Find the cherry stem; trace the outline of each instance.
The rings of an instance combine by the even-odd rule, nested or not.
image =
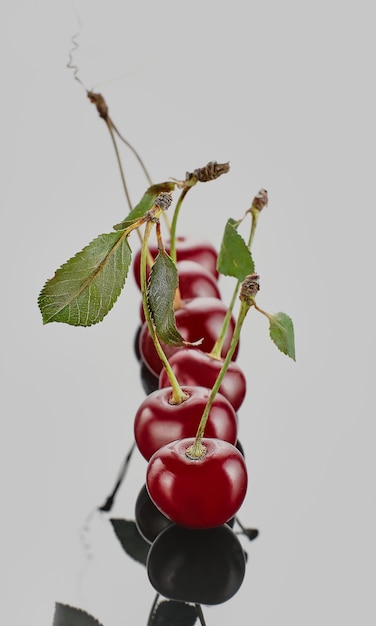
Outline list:
[[[231,300],[224,319],[217,339],[209,355],[211,357],[220,361],[223,345],[231,319],[235,304],[241,284],[240,279],[236,283]],[[257,224],[260,211],[253,208],[244,215],[245,216],[250,211],[252,218],[251,229],[247,245],[250,251],[256,230]]]
[[[170,400],[170,404],[179,404],[188,398],[187,394],[182,390],[176,377],[163,350],[155,330],[148,304],[147,293],[147,283],[146,262],[149,236],[154,225],[159,223],[155,216],[147,221],[144,235],[142,243],[140,271],[140,279],[144,314],[153,343],[158,355],[162,362],[167,374],[172,390],[172,394]],[[162,245],[160,233],[160,224],[158,230],[158,245]]]
[[[120,470],[114,487],[112,491],[105,501],[104,504],[99,507],[98,506],[98,510],[104,512],[109,512],[112,508],[114,504],[116,495],[124,479],[129,466],[130,461],[135,448],[135,443],[133,443],[131,447],[124,460]]]
[[[251,230],[248,242],[248,248],[251,249],[253,242],[254,237],[256,230],[257,225],[259,216],[261,211],[255,208],[253,206],[250,211],[252,219],[251,226]]]
[[[119,168],[123,186],[130,212],[133,209],[132,204],[128,190],[123,169],[115,137],[112,124],[109,118],[106,116],[105,121],[108,129],[112,140]]]
[[[161,232],[160,225],[158,222],[156,225],[156,229],[158,249],[161,254],[166,253],[165,247],[163,243]],[[181,298],[179,285],[178,285],[175,291],[174,297],[173,306],[174,311],[180,308],[181,308]],[[174,261],[175,266],[176,265],[176,261]]]
[[[217,339],[209,355],[212,358],[219,360],[221,360],[221,356],[223,345],[232,316],[233,311],[236,300],[241,282],[238,280],[235,287],[230,303],[223,321],[222,326]]]
[[[150,186],[153,184],[152,180],[148,171],[143,161],[138,153],[134,147],[124,138],[110,118],[108,118],[109,123],[110,123],[113,130],[117,135],[122,142],[130,149],[138,161],[141,167]]]
[[[200,622],[201,626],[206,626],[206,624],[203,613],[202,608],[200,604],[195,604],[196,612]]]
[[[152,604],[148,619],[147,626],[151,626],[154,620],[154,616],[157,606],[160,595],[161,594],[157,593]]]
[[[278,321],[275,317],[274,315],[270,314],[264,310],[262,309],[257,305],[255,300],[253,299],[252,303],[254,307],[258,312],[262,314],[270,321],[271,321],[277,325],[283,330],[284,330],[283,326]]]
[[[202,443],[202,440],[207,422],[214,399],[219,390],[234,353],[239,340],[241,329],[247,314],[252,305],[253,304],[247,301],[242,301],[240,307],[239,312],[230,346],[222,365],[221,369],[211,390],[200,421],[194,443],[187,449],[186,454],[191,458],[198,459],[202,457],[205,451],[205,448]]]
[[[177,202],[171,223],[170,232],[170,256],[175,264],[176,262],[176,230],[177,222],[181,207],[184,199],[188,192],[197,182],[196,178],[192,177],[189,181],[186,182]]]

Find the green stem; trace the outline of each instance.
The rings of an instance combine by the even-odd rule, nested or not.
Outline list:
[[[180,210],[184,199],[188,192],[197,181],[193,177],[184,187],[181,193],[176,205],[171,223],[170,230],[170,256],[175,264],[176,262],[176,230],[177,222]]]
[[[113,144],[118,164],[122,181],[123,186],[130,212],[133,209],[132,204],[128,190],[120,157],[111,122],[107,116],[105,119]]]
[[[223,345],[232,316],[233,311],[235,303],[238,293],[241,282],[237,281],[231,300],[230,304],[227,310],[225,317],[223,321],[222,326],[217,339],[210,353],[210,357],[220,360],[221,356]]]
[[[224,342],[231,319],[233,311],[241,283],[239,279],[236,283],[232,297],[229,306],[216,342],[210,354],[211,358],[220,359]],[[251,250],[254,237],[256,231],[257,223],[260,211],[256,210],[252,210],[251,212],[252,220],[250,233],[247,246]]]
[[[283,329],[283,326],[277,321],[273,315],[260,308],[256,303],[256,302],[253,298],[253,302],[252,302],[255,309],[266,317],[269,321],[273,321],[275,323]]]
[[[277,320],[275,316],[267,312],[259,307],[256,303],[254,299],[253,299],[252,303],[255,309],[263,315],[271,322],[276,325],[285,333],[285,329],[283,325]]]
[[[260,213],[261,212],[257,209],[251,209],[251,215],[252,219],[250,237],[249,235],[248,245],[249,249],[251,249],[253,241],[257,226],[258,220]]]
[[[138,161],[145,175],[150,186],[153,184],[152,180],[146,167],[140,156],[134,147],[124,138],[110,118],[108,118],[109,123],[111,124],[112,128],[119,138],[132,152]]]
[[[202,440],[207,422],[214,399],[219,390],[234,353],[239,340],[241,329],[247,314],[252,305],[248,302],[242,300],[240,307],[238,316],[230,346],[220,371],[212,388],[198,427],[194,443],[190,446],[186,452],[187,456],[196,459],[201,458],[205,452],[205,448],[202,443]]]
[[[148,306],[147,295],[147,258],[148,242],[151,231],[155,223],[150,219],[146,224],[145,231],[142,243],[141,254],[140,277],[144,314],[153,343],[158,355],[162,362],[170,382],[172,389],[172,394],[170,400],[171,404],[179,404],[189,397],[181,388],[164,352],[157,336]]]

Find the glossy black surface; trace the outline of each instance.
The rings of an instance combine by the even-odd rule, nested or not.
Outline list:
[[[244,578],[246,564],[244,550],[238,538],[227,524],[213,529],[197,530],[183,528],[173,524],[160,534],[151,546],[147,561],[147,569],[150,582],[159,594],[170,599],[202,604],[213,605],[222,603],[228,600],[239,590]]]
[[[135,520],[139,531],[144,538],[151,543],[153,542],[160,533],[173,523],[161,513],[149,496],[146,485],[143,485],[136,500],[135,511]]]

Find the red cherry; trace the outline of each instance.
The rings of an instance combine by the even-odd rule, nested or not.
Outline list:
[[[147,460],[160,448],[166,444],[175,440],[195,436],[206,404],[211,390],[200,386],[184,386],[183,390],[190,396],[180,404],[173,404],[169,403],[172,393],[172,387],[167,387],[156,391],[148,395],[142,403],[137,411],[134,422],[134,434],[137,445],[142,455]],[[238,425],[236,413],[228,400],[218,393],[215,397],[205,430],[207,436],[225,440],[233,444],[236,444]]]
[[[175,523],[188,528],[212,528],[225,523],[236,514],[244,500],[247,488],[247,471],[244,459],[236,447],[224,440],[205,438],[201,441],[206,450],[204,456],[198,459],[190,459],[185,452],[194,442],[194,438],[183,439],[167,444],[154,453],[148,464],[146,482],[150,497],[161,512]]]
[[[198,297],[212,297],[220,299],[221,296],[217,281],[213,274],[203,266],[194,261],[184,260],[176,263],[179,279],[179,294],[181,300],[187,300]],[[140,307],[140,319],[144,324],[145,316],[142,301]]]
[[[220,300],[216,298],[204,297],[181,302],[183,306],[175,312],[176,326],[183,337],[186,341],[193,342],[203,338],[203,342],[199,345],[199,349],[207,353],[211,351],[218,337],[227,309],[226,305]],[[156,352],[148,327],[145,321],[140,334],[139,347],[141,357],[151,372],[158,376],[162,368],[162,363]],[[228,328],[222,350],[222,357],[225,357],[230,345],[236,321],[232,318]],[[168,359],[183,348],[162,344],[164,350]],[[232,358],[235,360],[238,352],[238,345]]]
[[[181,385],[201,385],[211,389],[215,382],[223,364],[223,360],[215,359],[200,350],[194,350],[188,348],[177,351],[170,359],[169,363]],[[227,370],[220,387],[219,392],[229,400],[235,411],[238,411],[245,397],[247,384],[245,376],[238,364],[232,361]],[[170,383],[164,367],[159,375],[159,388],[169,387]]]
[[[217,251],[209,241],[192,237],[176,237],[176,255],[177,261],[186,260],[194,261],[204,267],[217,278],[218,272],[216,268],[217,258]],[[139,289],[140,287],[140,268],[141,250],[138,250],[134,256],[133,267],[134,276]],[[149,244],[150,252],[154,259],[158,253],[158,249],[157,244]],[[166,250],[169,254],[169,242],[165,243]]]
[[[178,270],[180,298],[186,300],[197,297],[210,297],[221,298],[217,280],[212,272],[203,265],[194,260],[182,260],[177,262],[176,266]]]

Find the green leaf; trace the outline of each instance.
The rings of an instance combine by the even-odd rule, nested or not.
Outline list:
[[[164,250],[159,252],[153,265],[149,277],[147,295],[149,308],[155,327],[158,338],[164,343],[169,345],[178,346],[187,345],[176,326],[173,305],[176,288],[178,287],[178,275],[176,267],[170,256]]]
[[[221,274],[236,277],[240,282],[244,280],[246,276],[254,272],[254,263],[249,249],[244,240],[236,229],[238,222],[230,218],[226,224],[224,233],[217,261],[217,269]]]
[[[150,626],[194,626],[197,619],[197,612],[195,606],[179,601],[166,600],[159,603],[151,619]]]
[[[282,352],[291,358],[295,361],[295,351],[294,330],[293,323],[290,317],[284,313],[280,312],[269,317],[269,324],[270,336],[272,340],[279,349]]]
[[[38,303],[41,311],[44,324],[51,322],[61,322],[77,326],[89,326],[100,322],[111,309],[116,301],[124,285],[131,260],[131,249],[123,231],[119,231],[99,236],[57,270],[53,278],[47,281],[39,296]]]
[[[150,544],[140,534],[134,521],[122,519],[109,519],[112,525],[116,535],[126,553],[132,558],[141,564],[146,565],[147,556],[150,548]]]
[[[123,230],[129,226],[131,222],[143,216],[145,212],[151,209],[158,195],[163,192],[169,192],[175,190],[176,183],[171,181],[161,183],[150,186],[139,203],[136,206],[127,216],[122,222],[114,226],[113,225],[114,230]]]
[[[101,626],[100,622],[90,615],[83,610],[59,603],[55,603],[55,610],[53,622],[53,626]]]

